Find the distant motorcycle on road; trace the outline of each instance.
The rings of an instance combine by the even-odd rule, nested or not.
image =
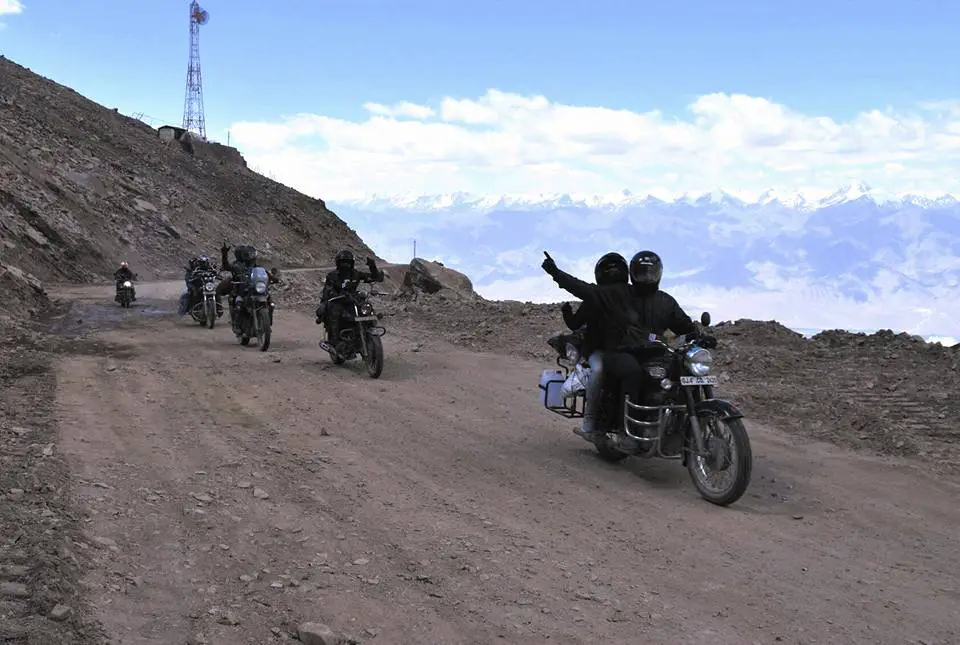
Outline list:
[[[133,282],[137,277],[135,274],[133,280],[118,280],[116,283],[116,290],[115,301],[119,302],[122,308],[129,308],[134,298],[134,293]]]

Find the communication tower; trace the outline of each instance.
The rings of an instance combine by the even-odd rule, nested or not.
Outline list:
[[[197,0],[193,0],[190,5],[190,50],[186,86],[182,127],[186,130],[198,133],[206,141],[204,107],[203,102],[202,79],[199,48],[199,26],[208,23],[209,13],[201,8]]]

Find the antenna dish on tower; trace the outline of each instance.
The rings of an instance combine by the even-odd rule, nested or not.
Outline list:
[[[191,20],[200,25],[206,24],[209,19],[209,12],[201,8],[195,0],[191,4]]]

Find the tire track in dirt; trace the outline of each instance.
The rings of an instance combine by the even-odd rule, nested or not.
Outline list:
[[[277,322],[276,343],[267,354],[240,348],[226,329],[207,331],[174,319],[143,317],[129,327],[102,334],[105,340],[137,350],[126,359],[76,357],[61,364],[59,396],[63,441],[77,477],[113,487],[84,489],[92,535],[107,538],[103,565],[90,576],[93,595],[107,629],[128,643],[180,642],[200,631],[210,643],[265,642],[306,619],[319,619],[371,642],[538,643],[636,642],[665,643],[831,642],[872,643],[956,640],[957,559],[955,485],[926,477],[907,462],[855,456],[821,444],[804,445],[748,420],[758,462],[753,487],[736,507],[722,510],[700,501],[679,465],[657,463],[604,464],[536,401],[537,363],[468,353],[432,341],[430,351],[412,351],[423,339],[392,332],[387,338],[387,366],[381,381],[371,381],[357,369],[335,368],[316,346],[318,329],[308,317],[286,310]]]

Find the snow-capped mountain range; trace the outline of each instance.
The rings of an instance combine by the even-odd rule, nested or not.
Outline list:
[[[557,194],[477,195],[464,192],[430,195],[403,194],[383,195],[374,194],[366,197],[338,201],[338,205],[370,211],[382,211],[402,209],[418,212],[448,211],[454,209],[468,209],[475,212],[489,212],[497,210],[551,210],[561,208],[621,209],[638,206],[653,206],[661,204],[705,204],[730,205],[741,208],[777,205],[807,212],[831,206],[867,199],[879,205],[951,206],[960,203],[960,198],[952,194],[922,195],[907,193],[895,194],[877,190],[862,182],[845,185],[824,195],[799,192],[785,192],[769,189],[752,198],[748,195],[717,190],[701,194],[686,194],[675,196],[645,194],[640,196],[626,189],[617,194],[591,195],[568,193]]]
[[[653,249],[663,256],[666,269],[663,285],[692,311],[709,308],[718,320],[742,318],[775,319],[798,328],[892,329],[927,335],[960,336],[960,199],[953,195],[896,195],[879,192],[860,182],[823,194],[795,194],[771,191],[749,198],[722,191],[669,198],[625,193],[612,196],[556,195],[476,196],[463,193],[425,196],[374,196],[362,199],[327,203],[384,257],[397,262],[410,261],[415,238],[418,258],[438,259],[472,277],[479,292],[489,298],[555,302],[570,298],[539,270],[545,249],[570,271],[592,281],[593,262],[602,254],[615,249],[628,257],[639,249]]]

